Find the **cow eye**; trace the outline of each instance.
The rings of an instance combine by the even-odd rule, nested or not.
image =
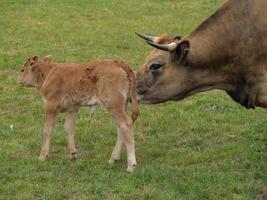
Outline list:
[[[24,72],[24,69],[21,69],[21,72]]]
[[[163,65],[163,64],[154,63],[150,65],[149,68],[150,71],[156,71],[160,69]]]

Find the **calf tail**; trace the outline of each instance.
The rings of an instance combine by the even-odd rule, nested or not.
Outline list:
[[[122,69],[127,73],[130,83],[130,95],[132,110],[132,119],[134,123],[139,114],[139,110],[137,98],[137,90],[135,74],[134,73],[129,66],[125,64],[126,65],[122,65]]]
[[[132,77],[130,77],[130,94],[132,109],[132,119],[134,123],[137,118],[139,114],[139,110],[137,98],[136,80],[134,73],[133,71],[131,74]]]

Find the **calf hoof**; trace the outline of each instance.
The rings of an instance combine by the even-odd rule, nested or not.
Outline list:
[[[128,166],[126,171],[130,173],[132,173],[134,170],[136,166],[136,164],[135,164],[131,166]]]
[[[112,165],[120,159],[116,159],[110,158],[111,159],[107,162],[111,165]]]
[[[77,158],[77,153],[75,152],[72,153],[68,155],[70,156],[68,156],[69,160],[76,160]]]
[[[43,161],[45,161],[48,156],[49,155],[40,155],[38,158],[38,160]]]

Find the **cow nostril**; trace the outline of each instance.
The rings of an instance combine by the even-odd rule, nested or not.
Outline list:
[[[137,93],[141,95],[142,95],[147,92],[147,87],[138,86],[137,89]]]
[[[147,80],[142,79],[138,81],[137,84],[137,93],[141,95],[145,94],[149,89],[152,85],[153,84],[147,81],[149,80]]]

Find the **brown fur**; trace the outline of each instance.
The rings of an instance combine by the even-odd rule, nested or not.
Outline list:
[[[247,108],[255,108],[256,106],[267,107],[267,4],[267,0],[257,0],[253,1],[247,0],[228,0],[225,4],[196,28],[192,33],[178,41],[174,41],[178,44],[176,51],[166,52],[156,49],[152,51],[146,59],[143,65],[137,73],[137,78],[138,82],[137,86],[140,100],[145,103],[159,103],[171,100],[176,101],[197,93],[213,89],[221,89],[226,91],[231,97],[231,98]],[[156,63],[161,63],[162,67],[158,70],[150,73],[149,67]],[[163,41],[167,44],[173,41],[165,36],[158,40]],[[180,55],[186,55],[182,60]],[[185,49],[188,53],[184,54]]]
[[[129,66],[121,61],[114,60],[98,61],[77,64],[57,63],[52,63],[52,57],[48,56],[41,60],[36,56],[29,58],[23,67],[19,82],[24,86],[34,86],[43,94],[45,101],[45,108],[46,118],[44,128],[44,139],[39,159],[43,160],[48,157],[51,133],[53,127],[58,113],[63,112],[67,113],[65,124],[65,129],[68,134],[69,140],[69,144],[70,158],[76,158],[76,151],[74,139],[74,129],[76,117],[80,107],[85,106],[92,106],[103,105],[111,115],[113,119],[118,127],[118,136],[116,145],[111,156],[110,163],[113,163],[119,159],[122,143],[126,145],[128,164],[127,171],[132,171],[136,164],[133,134],[133,123],[137,118],[139,111],[137,102],[136,87],[136,82],[134,73]],[[127,104],[130,97],[132,108],[132,119],[127,116]]]

